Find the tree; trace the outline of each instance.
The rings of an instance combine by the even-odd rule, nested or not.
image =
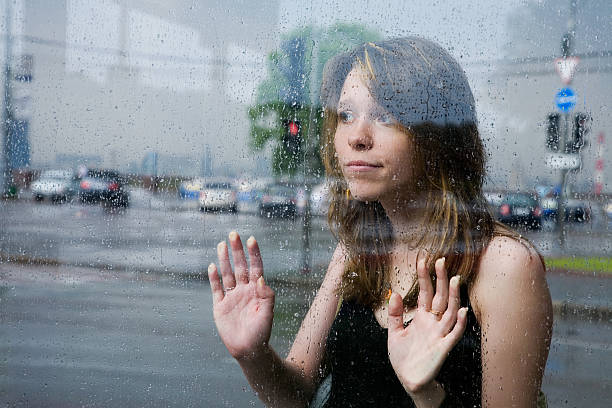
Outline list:
[[[319,89],[323,68],[328,59],[341,52],[346,51],[363,42],[379,40],[380,35],[357,24],[336,24],[326,29],[306,27],[295,30],[283,36],[279,49],[272,51],[268,56],[268,76],[257,87],[256,104],[249,109],[249,116],[251,124],[249,145],[253,151],[261,151],[271,144],[272,150],[272,171],[277,176],[295,176],[300,170],[310,178],[320,178],[323,174],[323,167],[319,154],[318,143],[322,125],[322,109],[319,103]],[[300,122],[300,149],[288,149],[286,141],[287,121]]]

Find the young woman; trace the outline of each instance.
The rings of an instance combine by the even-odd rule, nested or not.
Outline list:
[[[249,266],[238,233],[228,236],[235,267],[232,271],[225,241],[217,246],[221,279],[216,265],[211,264],[208,271],[213,295],[215,321],[222,341],[241,366],[252,387],[266,404],[279,407],[308,406],[322,379],[331,374],[331,389],[325,407],[436,407],[443,406],[536,407],[551,338],[552,310],[543,262],[532,246],[491,218],[482,195],[485,156],[478,132],[473,96],[464,73],[453,58],[437,44],[417,37],[366,44],[330,60],[325,69],[321,95],[327,119],[321,147],[332,192],[328,222],[339,242],[323,282],[286,359],[282,359],[268,346],[273,317],[274,292],[263,280],[263,266],[256,240],[252,236],[247,242]]]

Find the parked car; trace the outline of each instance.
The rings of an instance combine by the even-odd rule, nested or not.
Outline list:
[[[541,217],[542,211],[536,199],[528,194],[520,193],[506,194],[501,201],[497,211],[497,219],[501,222],[513,226],[534,229],[539,229],[541,226]]]
[[[72,170],[47,170],[42,172],[39,178],[31,184],[30,188],[34,198],[38,201],[48,199],[54,202],[65,202],[71,200],[76,193],[77,189],[75,178]]]
[[[204,188],[205,183],[204,179],[200,178],[194,178],[192,179],[183,181],[179,187],[179,197],[182,199],[191,199],[196,200],[200,198],[200,193]]]
[[[565,203],[565,221],[572,222],[588,222],[591,218],[591,209],[588,203],[577,199],[568,199]],[[540,206],[542,210],[542,218],[556,220],[558,212],[558,200],[554,197],[545,197],[540,200]]]
[[[207,211],[212,210],[236,212],[237,210],[237,197],[235,189],[231,183],[223,182],[212,182],[205,184],[199,194],[199,198],[198,198],[201,211]]]
[[[591,218],[591,209],[589,203],[576,199],[569,199],[566,201],[565,212],[565,221],[582,222],[589,222]]]
[[[259,206],[259,214],[264,217],[278,217],[295,218],[297,214],[296,193],[294,189],[283,185],[270,185],[264,189]]]
[[[113,207],[128,207],[129,203],[129,195],[123,179],[118,172],[111,170],[102,170],[90,169],[85,177],[80,180],[79,189],[79,198],[81,202],[88,203],[100,203],[109,205]]]

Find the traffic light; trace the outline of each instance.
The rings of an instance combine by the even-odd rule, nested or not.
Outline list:
[[[299,121],[293,120],[284,120],[283,123],[284,129],[283,142],[286,152],[291,155],[296,155],[300,153],[302,140],[301,133],[301,125]]]
[[[554,151],[558,151],[559,147],[560,133],[559,135],[560,114],[556,113],[552,113],[548,115],[547,122],[547,130],[546,128],[547,135],[546,144],[549,149]]]
[[[581,148],[585,145],[585,137],[588,133],[589,127],[588,128],[590,118],[587,114],[583,113],[576,113],[574,117],[574,125],[573,129],[572,138],[569,144],[568,149],[568,153],[578,153]]]

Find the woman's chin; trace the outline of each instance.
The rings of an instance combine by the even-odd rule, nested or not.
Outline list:
[[[358,191],[360,190],[355,191],[351,190],[351,194],[352,198],[358,201],[367,202],[378,201],[380,196],[380,195],[370,191]]]

